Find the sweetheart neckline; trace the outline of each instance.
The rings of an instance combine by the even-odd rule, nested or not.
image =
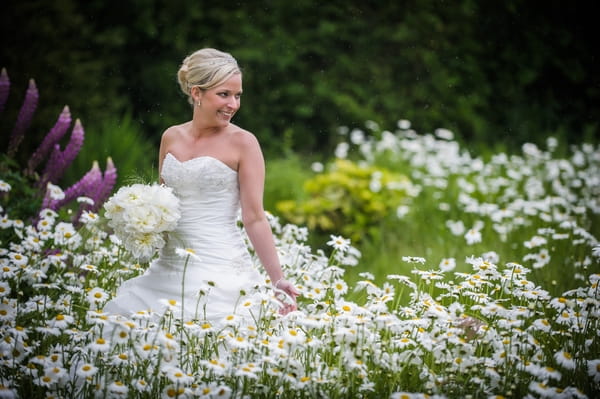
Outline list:
[[[180,161],[176,156],[169,152],[167,152],[166,156],[171,156],[174,160],[180,164],[184,164],[195,160],[202,159],[210,159],[215,161],[223,166],[233,173],[237,174],[237,171],[231,168],[231,167],[221,160],[215,157],[207,155],[197,156],[184,161]]]

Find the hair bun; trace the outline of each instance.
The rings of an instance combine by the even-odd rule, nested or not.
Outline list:
[[[191,91],[192,87],[196,86],[203,90],[207,90],[223,82],[234,74],[240,74],[241,72],[235,58],[230,54],[211,48],[205,48],[196,51],[184,58],[177,73],[178,82],[181,90],[188,98],[188,102],[192,105]]]

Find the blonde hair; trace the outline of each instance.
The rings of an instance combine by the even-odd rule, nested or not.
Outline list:
[[[241,71],[235,59],[231,54],[211,48],[205,48],[196,51],[185,58],[180,67],[177,74],[178,82],[182,91],[188,97],[188,101],[191,105],[193,101],[191,94],[192,87],[197,86],[202,90],[207,90],[222,83],[235,74],[241,74]]]

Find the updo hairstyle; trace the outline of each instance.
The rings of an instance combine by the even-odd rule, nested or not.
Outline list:
[[[191,96],[191,88],[197,86],[202,90],[208,90],[222,83],[235,74],[240,74],[241,71],[234,57],[228,53],[223,52],[212,48],[203,48],[187,56],[183,61],[177,73],[178,82],[182,91],[188,98],[188,103],[193,104],[193,100]]]

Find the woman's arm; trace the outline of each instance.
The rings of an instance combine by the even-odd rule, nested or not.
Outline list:
[[[286,293],[294,300],[300,294],[291,283],[285,280],[274,243],[272,232],[263,207],[263,197],[265,174],[265,167],[264,160],[260,146],[254,135],[244,132],[238,142],[240,153],[238,168],[238,176],[240,188],[240,196],[242,212],[242,221],[258,257],[274,285]]]

